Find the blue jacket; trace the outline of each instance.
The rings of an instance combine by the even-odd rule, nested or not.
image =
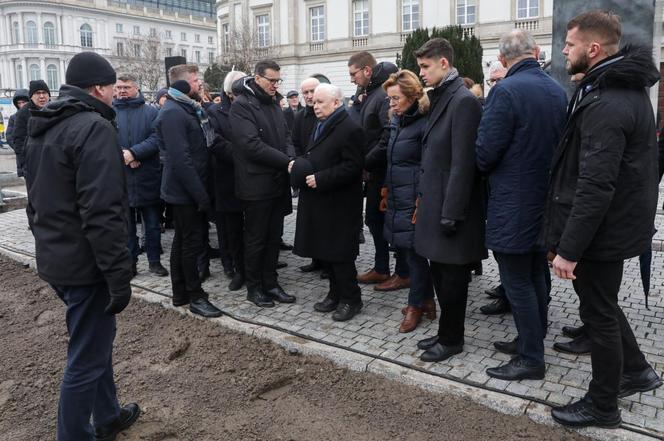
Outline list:
[[[158,121],[158,133],[162,140],[161,154],[163,162],[163,170],[161,186],[161,197],[165,202],[175,205],[196,205],[200,208],[209,209],[211,205],[207,190],[208,152],[205,134],[194,109],[169,97],[162,108]]]
[[[512,66],[503,80],[494,87],[488,97],[479,128],[476,144],[476,159],[479,170],[488,175],[490,192],[488,204],[486,235],[486,246],[491,250],[504,253],[520,254],[537,250],[537,240],[542,224],[549,179],[549,173],[554,147],[558,144],[565,122],[567,101],[565,93],[559,84],[543,72],[535,59],[526,59]]]
[[[385,185],[388,189],[387,206],[384,225],[384,237],[394,247],[414,249],[414,234],[415,226],[412,222],[418,191],[418,187],[422,149],[422,140],[426,126],[426,119],[418,109],[418,103],[415,103],[413,108],[401,117],[396,116],[392,119],[390,128],[391,132],[387,148],[387,169]]]
[[[141,207],[155,205],[159,203],[160,194],[161,168],[159,157],[160,140],[156,131],[156,125],[159,111],[155,108],[146,104],[143,95],[134,98],[126,99],[114,99],[113,107],[117,115],[116,119],[118,127],[118,141],[121,148],[130,150],[135,158],[140,162],[140,166],[136,168],[125,167],[129,207]]]

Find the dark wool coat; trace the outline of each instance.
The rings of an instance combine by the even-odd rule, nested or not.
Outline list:
[[[304,156],[312,165],[318,188],[313,189],[305,185],[300,188],[294,248],[295,254],[331,262],[343,262],[354,261],[359,252],[359,234],[362,223],[362,181],[364,134],[361,128],[353,122],[345,110],[332,116],[315,142],[309,145]]]
[[[54,285],[82,285],[106,282],[112,292],[127,292],[132,275],[131,268],[132,261],[127,245],[127,214],[124,162],[118,146],[116,130],[112,123],[115,115],[113,109],[78,88],[65,85],[60,88],[59,99],[32,114],[25,161],[26,181],[29,202],[26,212],[35,240],[37,269],[41,278]]]
[[[315,127],[318,121],[316,117],[312,106],[306,106],[295,113],[292,134],[292,140],[296,156],[301,156],[305,154],[307,147],[309,143]]]
[[[142,207],[160,204],[161,166],[159,156],[160,139],[156,131],[157,118],[160,112],[155,108],[146,104],[143,95],[137,97],[124,100],[115,99],[113,103],[118,129],[118,141],[121,148],[130,150],[135,158],[141,163],[138,168],[125,167],[127,182],[128,198],[130,207]]]
[[[423,140],[424,144],[419,187],[420,196],[415,233],[415,249],[418,254],[432,261],[448,264],[471,264],[487,257],[484,241],[485,226],[484,191],[480,175],[476,170],[475,157],[475,141],[482,110],[481,105],[474,95],[465,88],[461,78],[457,78],[429,92],[431,106]],[[446,236],[439,224],[442,218],[458,221],[456,234]]]
[[[25,147],[28,136],[28,125],[31,118],[31,111],[40,109],[30,100],[29,102],[16,112],[14,124],[11,134],[11,140],[10,144],[15,153],[15,156],[18,176],[24,176]]]
[[[653,64],[651,51],[646,48],[626,47],[621,52],[593,67],[580,84],[569,107],[568,120],[559,145],[554,153],[544,226],[546,248],[571,261],[584,259],[602,261],[617,261],[640,255],[650,247],[658,195],[658,165],[655,120],[647,89],[659,80],[659,71]]]
[[[486,245],[491,250],[503,253],[528,253],[536,250],[544,213],[551,159],[564,125],[567,102],[566,94],[557,82],[543,72],[536,59],[532,58],[521,61],[510,68],[505,78],[493,87],[486,104],[479,128],[476,146],[477,164],[480,171],[488,175],[490,192],[487,212]]]
[[[208,158],[208,150],[205,134],[194,109],[169,97],[165,103],[158,118],[158,131],[161,141],[161,155],[163,162],[163,170],[161,186],[161,197],[165,202],[176,205],[197,205],[203,207],[210,207],[210,200],[207,190]]]

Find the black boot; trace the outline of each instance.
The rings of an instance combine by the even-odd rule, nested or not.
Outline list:
[[[228,287],[230,291],[236,291],[240,289],[241,289],[244,284],[245,280],[243,274],[239,272],[236,272],[231,281]]]
[[[544,378],[545,374],[545,364],[538,365],[529,362],[517,355],[506,364],[493,368],[487,368],[486,373],[491,377],[509,381],[515,381],[527,379],[531,379],[540,380]]]
[[[562,330],[562,334],[567,337],[570,338],[574,339],[581,336],[582,335],[586,334],[585,329],[583,325],[579,327],[563,326]]]
[[[420,360],[427,362],[434,362],[443,361],[457,354],[461,353],[463,349],[463,345],[448,346],[437,343],[428,349],[420,356]]]
[[[331,318],[335,321],[343,322],[351,319],[360,312],[363,306],[361,301],[355,304],[341,303],[340,302],[336,310],[333,314]]]
[[[247,300],[253,303],[257,306],[262,307],[274,307],[275,305],[271,298],[266,295],[260,287],[247,287]]]
[[[169,274],[167,270],[165,269],[161,263],[157,261],[158,262],[149,262],[149,272],[156,275],[160,277],[168,276]]]
[[[328,295],[323,301],[314,304],[314,310],[318,312],[326,313],[336,310],[339,302],[335,300]]]
[[[553,344],[553,349],[560,352],[576,355],[590,354],[591,350],[591,339],[585,334],[583,334],[578,337],[568,342],[557,342]]]
[[[206,298],[201,297],[195,299],[190,302],[189,308],[192,313],[205,317],[209,318],[218,317],[222,315],[222,311],[209,302]]]
[[[121,407],[119,417],[114,421],[106,425],[95,428],[95,441],[114,441],[119,433],[128,428],[137,420],[141,412],[139,406],[134,403]]]
[[[647,392],[655,389],[663,385],[662,380],[652,367],[648,365],[648,367],[640,371],[626,373],[624,372],[621,378],[618,397],[622,398],[640,392]]]
[[[619,409],[609,411],[598,409],[588,396],[568,405],[553,408],[551,414],[554,420],[563,425],[571,427],[581,427],[594,426],[608,428],[615,428],[619,427],[622,421]]]
[[[435,336],[427,338],[421,340],[417,342],[417,347],[422,350],[427,350],[434,346],[438,343],[439,337],[440,336],[436,335]]]
[[[487,315],[498,315],[507,313],[511,311],[510,305],[506,298],[499,298],[494,301],[484,306],[480,307],[480,313]]]
[[[511,341],[504,341],[494,342],[494,346],[496,350],[505,354],[514,355],[518,354],[518,348],[517,350],[518,340],[518,336]]]
[[[273,288],[266,291],[265,294],[274,300],[280,303],[294,303],[296,300],[295,296],[290,295],[285,292],[278,284],[277,286]]]

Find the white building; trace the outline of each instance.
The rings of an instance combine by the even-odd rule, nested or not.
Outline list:
[[[0,0],[0,89],[27,88],[29,80],[44,79],[52,90],[57,90],[64,81],[68,60],[81,51],[91,50],[109,58],[115,64],[120,60],[117,56],[137,49],[132,42],[139,36],[156,36],[161,40],[162,56],[183,55],[190,62],[199,63],[203,71],[216,57],[216,31],[213,2],[209,0],[191,0],[187,1],[169,0],[152,1],[146,0]]]
[[[237,23],[249,22],[255,26],[259,43],[274,47],[275,57],[282,66],[283,90],[295,89],[304,78],[314,75],[324,75],[333,83],[343,88],[345,94],[350,95],[355,91],[348,77],[347,61],[352,53],[362,50],[370,51],[380,61],[395,61],[409,32],[420,27],[442,27],[450,25],[462,25],[479,38],[484,50],[483,59],[485,67],[498,56],[497,44],[500,36],[514,28],[522,28],[531,31],[544,52],[543,56],[551,58],[553,0],[218,0],[217,13],[220,49],[223,54],[226,35],[230,27]]]

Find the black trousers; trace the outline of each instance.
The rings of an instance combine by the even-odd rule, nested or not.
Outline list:
[[[620,378],[623,372],[627,373],[646,369],[648,365],[623,312],[617,302],[623,273],[623,261],[611,262],[602,262],[581,260],[574,271],[576,278],[572,283],[580,301],[580,316],[591,342],[592,379],[589,386],[588,395],[599,407],[613,410],[617,408],[617,400]]]
[[[198,268],[199,259],[206,250],[207,244],[206,239],[205,214],[198,211],[195,205],[172,205],[174,229],[174,234],[170,258],[171,272],[170,270],[174,301],[192,300],[203,297],[207,297],[201,286]]]
[[[220,251],[222,258],[222,264],[226,267],[224,254],[227,254],[230,261],[235,272],[244,274],[244,216],[242,212],[217,212],[217,231],[219,236],[220,247]],[[224,245],[222,250],[221,242]]]
[[[283,203],[282,198],[276,198],[260,201],[243,201],[244,219],[244,243],[245,279],[247,288],[262,287],[265,291],[274,288],[278,285],[276,268],[278,261],[284,215]]]
[[[439,342],[444,345],[449,346],[461,345],[464,343],[465,319],[468,294],[468,285],[471,279],[472,264],[462,265],[446,264],[430,261],[431,273],[433,283],[440,307],[439,333]]]
[[[354,261],[346,262],[327,262],[321,261],[324,268],[328,270],[330,282],[330,289],[328,297],[340,303],[352,304],[354,305],[361,302],[361,290],[358,284],[356,267]]]

